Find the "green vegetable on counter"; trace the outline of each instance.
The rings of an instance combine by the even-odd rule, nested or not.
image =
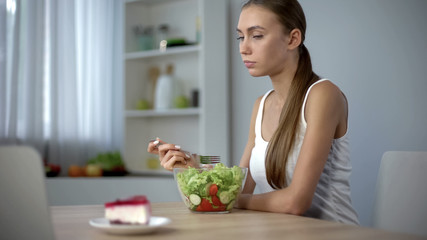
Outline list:
[[[117,152],[111,152],[101,153],[96,156],[97,157],[92,158],[87,161],[87,164],[96,164],[100,166],[104,171],[113,171],[116,169],[124,169],[124,165],[120,152],[116,151]]]

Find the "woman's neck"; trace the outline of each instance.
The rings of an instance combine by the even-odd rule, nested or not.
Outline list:
[[[277,94],[276,99],[277,103],[283,106],[287,98],[290,87],[295,75],[298,65],[298,59],[295,59],[289,63],[284,64],[285,67],[284,67],[282,71],[274,75],[270,75],[270,77],[275,93]]]

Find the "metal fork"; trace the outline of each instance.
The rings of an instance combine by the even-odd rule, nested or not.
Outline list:
[[[220,163],[221,159],[220,161],[220,156],[205,156],[199,155],[200,163],[205,164],[215,164]]]
[[[220,156],[213,156],[197,155],[201,164],[216,164],[221,162]],[[157,142],[156,144],[156,148],[163,144],[161,142],[156,140],[152,140],[152,142]]]

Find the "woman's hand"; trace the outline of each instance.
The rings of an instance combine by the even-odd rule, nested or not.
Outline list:
[[[158,155],[159,154],[158,147],[163,144],[164,144],[166,143],[158,138],[155,139],[157,140],[153,140],[149,142],[147,150],[149,153]]]
[[[192,155],[185,151],[183,151],[179,145],[171,144],[164,142],[158,138],[154,141],[150,141],[148,145],[147,152],[158,155],[161,166],[167,170],[171,171],[175,168],[180,167],[178,168],[187,167],[193,167],[198,168],[199,164],[197,160],[197,155]]]

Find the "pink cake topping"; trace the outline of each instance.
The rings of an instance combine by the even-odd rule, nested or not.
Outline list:
[[[117,199],[116,201],[112,202],[108,202],[104,204],[106,208],[121,205],[141,205],[148,204],[149,202],[146,196],[142,195],[139,195],[124,199]]]

